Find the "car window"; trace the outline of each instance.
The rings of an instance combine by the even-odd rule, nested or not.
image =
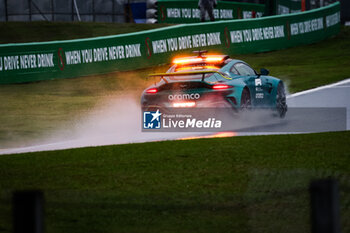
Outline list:
[[[256,74],[254,70],[255,69],[253,69],[247,65],[243,63],[236,63],[234,66],[234,68],[238,71],[240,75],[245,76],[252,76],[256,75]]]
[[[232,66],[230,72],[234,74],[239,75],[238,71],[233,67],[235,66]]]
[[[205,77],[205,81],[208,83],[217,83],[219,81],[223,79],[221,75],[216,73],[212,73],[214,74],[211,74]]]

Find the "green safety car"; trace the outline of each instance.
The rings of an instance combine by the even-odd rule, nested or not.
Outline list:
[[[261,69],[259,74],[244,61],[233,59],[227,55],[207,54],[207,51],[198,51],[196,56],[174,58],[172,67],[165,73],[150,74],[151,78],[155,76],[160,77],[160,81],[144,90],[141,99],[142,111],[151,111],[159,109],[165,110],[175,108],[211,108],[228,107],[238,111],[243,109],[266,108],[274,110],[280,117],[284,117],[287,111],[285,88],[283,81],[277,78],[270,76],[268,69]]]

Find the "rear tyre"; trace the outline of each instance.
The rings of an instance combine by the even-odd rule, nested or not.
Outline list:
[[[288,108],[286,102],[286,97],[284,85],[281,81],[278,85],[277,89],[276,100],[276,108],[278,115],[280,118],[284,118],[286,114]]]
[[[244,88],[242,93],[241,100],[240,109],[243,110],[247,110],[251,108],[251,99],[249,91],[247,88]]]

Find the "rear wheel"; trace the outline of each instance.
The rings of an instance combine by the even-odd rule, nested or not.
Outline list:
[[[287,111],[286,97],[284,85],[281,81],[278,85],[277,89],[276,100],[276,109],[279,116],[279,117],[284,118]]]
[[[249,91],[246,87],[245,90],[244,88],[242,94],[241,98],[241,102],[240,106],[241,110],[243,110],[250,109],[251,107],[251,99]]]

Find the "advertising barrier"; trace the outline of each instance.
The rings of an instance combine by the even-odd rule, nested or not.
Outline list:
[[[158,0],[157,8],[158,16],[158,23],[196,23],[200,22],[200,11],[198,7],[198,0],[190,1]],[[236,2],[229,2],[219,1],[213,12],[215,20],[225,20],[238,19],[255,18],[262,17],[264,13],[265,9],[265,5],[261,4],[244,3]]]
[[[211,52],[228,54],[234,57],[235,54],[265,52],[305,44],[313,43],[337,34],[340,29],[340,3],[335,3],[326,7],[306,12],[277,16],[266,17],[255,19],[247,19],[180,25],[134,33],[85,39],[34,43],[10,44],[0,45],[0,84],[18,83],[101,74],[117,71],[133,70],[168,63],[175,57],[196,50],[207,50]]]

